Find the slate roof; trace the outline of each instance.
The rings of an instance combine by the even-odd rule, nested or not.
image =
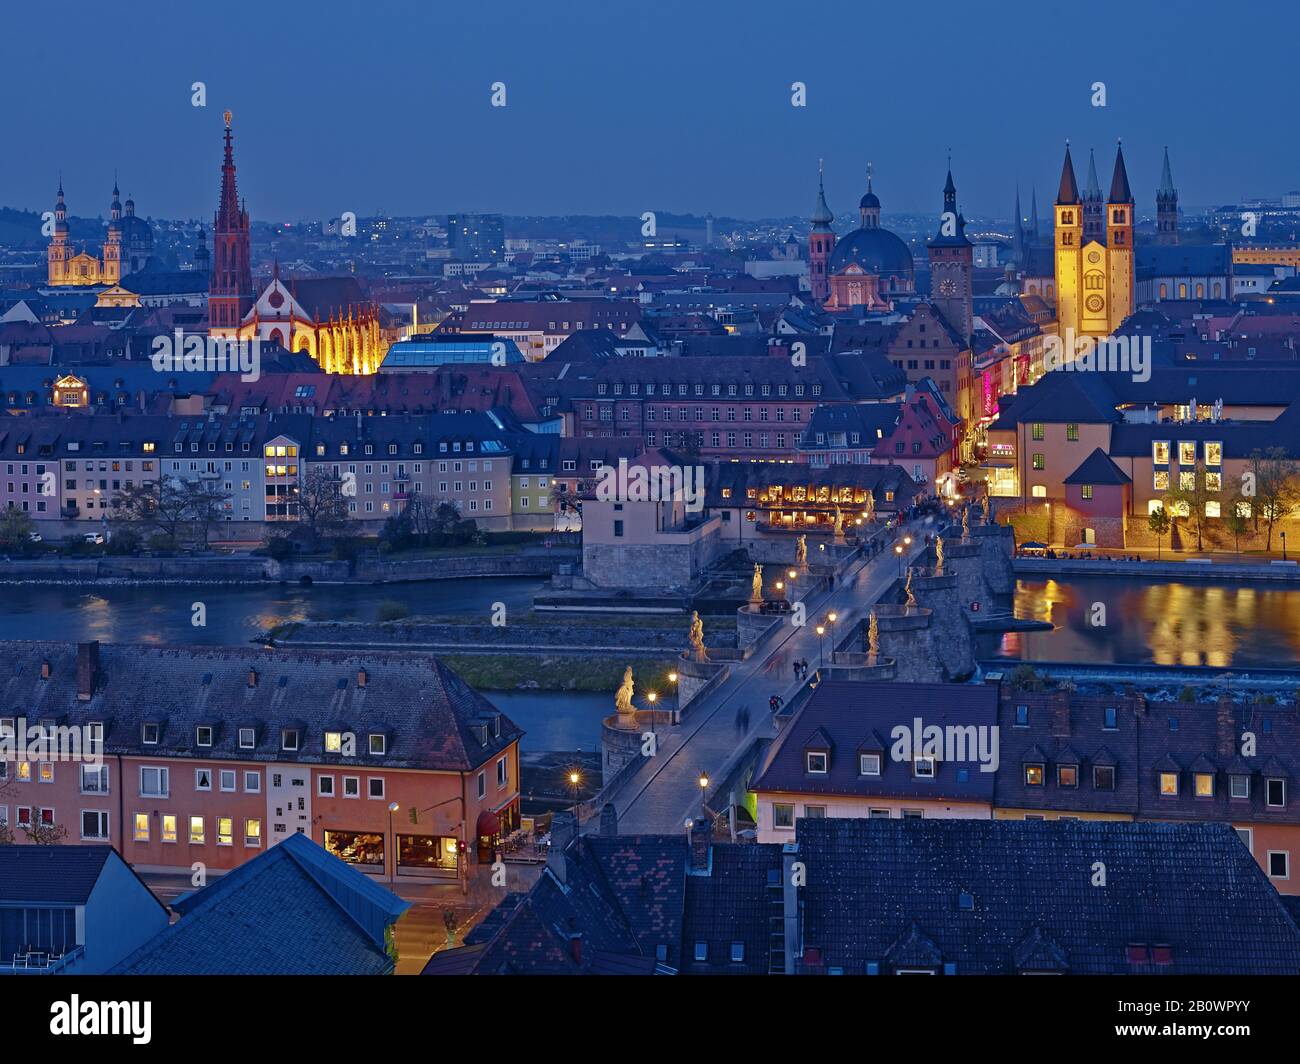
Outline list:
[[[849,974],[864,974],[875,963],[883,975],[896,967],[953,965],[956,974],[1014,974],[1027,961],[1037,970],[1059,970],[1063,961],[1070,974],[1300,974],[1300,931],[1259,867],[1228,825],[1107,822],[1026,822],[958,819],[900,820],[798,820],[799,854],[808,871],[802,900],[805,959],[821,959],[816,969],[838,968]],[[1169,964],[1130,965],[1128,946],[1170,946]],[[1105,867],[1105,886],[1093,886],[1098,861]],[[961,907],[961,894],[971,895],[971,908]]]
[[[0,903],[38,902],[44,904],[84,905],[91,895],[105,865],[114,851],[110,845],[8,845],[0,847]]]
[[[1183,244],[1173,245],[1139,244],[1135,250],[1135,269],[1139,276],[1165,277],[1230,276],[1234,271],[1231,246],[1227,244]]]
[[[987,684],[906,684],[827,681],[822,683],[772,744],[751,785],[753,792],[869,796],[990,803],[994,793],[994,772],[981,771],[973,750],[966,761],[937,760],[934,778],[916,778],[910,761],[897,761],[891,755],[893,729],[898,725],[912,732],[914,720],[920,718],[923,727],[979,727],[991,730],[997,723],[998,687]],[[827,773],[808,773],[805,751],[825,748],[825,741],[816,739],[820,732],[832,742]],[[859,772],[859,751],[883,750],[879,776],[864,776]]]
[[[1102,448],[1098,447],[1070,474],[1064,479],[1063,484],[1122,485],[1132,483],[1131,478],[1114,463]]]
[[[0,676],[0,704],[22,708],[30,721],[49,720],[68,726],[103,723],[105,753],[164,757],[342,764],[342,755],[324,753],[324,731],[344,724],[359,735],[375,732],[388,735],[385,755],[368,755],[368,744],[359,740],[360,757],[379,767],[466,772],[483,764],[523,736],[522,730],[432,655],[369,651],[291,651],[249,647],[162,647],[126,644],[96,644],[99,664],[94,693],[88,701],[78,700],[78,645],[71,642],[6,642],[6,661]],[[282,750],[281,730],[287,726],[300,729],[298,751]],[[212,746],[197,747],[195,730],[200,724],[213,726]],[[239,728],[255,728],[255,749],[240,748]],[[143,724],[158,724],[158,743],[142,743]],[[41,679],[42,662],[50,663],[50,679]],[[357,686],[360,671],[366,672],[366,686]],[[256,674],[256,686],[249,686],[250,671]]]
[[[125,960],[110,974],[147,975],[377,975],[390,973],[394,965],[386,950],[385,931],[410,905],[319,847],[304,835],[294,834],[184,900],[181,917]]]

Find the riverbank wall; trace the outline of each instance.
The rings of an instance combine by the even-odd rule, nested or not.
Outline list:
[[[23,559],[0,560],[0,584],[163,584],[184,585],[294,583],[372,584],[500,577],[534,577],[544,580],[575,564],[576,552],[566,551],[472,554],[413,559],[360,559],[353,561],[276,561],[268,557],[215,555],[210,556]]]

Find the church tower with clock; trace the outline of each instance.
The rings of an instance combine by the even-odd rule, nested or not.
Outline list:
[[[1106,336],[1115,332],[1134,309],[1134,250],[1133,246],[1134,204],[1121,147],[1117,148],[1114,171],[1104,213],[1104,237],[1095,224],[1087,225],[1088,204],[1080,197],[1069,148],[1067,144],[1055,210],[1055,243],[1056,316],[1060,335],[1071,329],[1075,336]],[[1090,186],[1096,182],[1090,175]]]
[[[973,330],[973,245],[964,233],[965,221],[957,207],[955,184],[949,167],[944,192],[944,204],[938,233],[928,243],[928,253],[931,273],[932,303],[946,321],[960,336],[964,343],[969,343]]]

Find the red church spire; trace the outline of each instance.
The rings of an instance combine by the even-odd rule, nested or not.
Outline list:
[[[241,321],[254,302],[249,235],[248,211],[240,206],[237,192],[233,148],[231,112],[225,111],[224,155],[220,203],[214,221],[214,237],[209,292],[209,335],[231,337],[236,335]]]

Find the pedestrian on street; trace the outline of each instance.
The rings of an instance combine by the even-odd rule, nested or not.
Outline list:
[[[799,679],[801,668],[801,662],[796,658],[792,663],[792,671],[795,679]]]

